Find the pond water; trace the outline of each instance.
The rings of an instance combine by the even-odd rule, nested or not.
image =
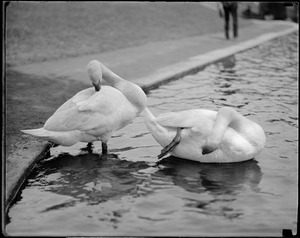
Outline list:
[[[86,152],[84,143],[71,147],[52,147],[50,157],[43,159],[29,177],[8,214],[9,222],[5,228],[9,235],[36,236],[125,236],[255,236],[281,236],[282,229],[291,229],[295,235],[297,224],[298,170],[298,31],[261,45],[209,66],[195,75],[190,75],[149,92],[149,108],[156,115],[164,112],[198,108],[204,108],[217,110],[222,106],[230,106],[262,125],[266,132],[267,140],[265,149],[253,160],[232,164],[205,164],[169,157],[163,160],[161,164],[156,165],[157,157],[161,149],[149,133],[140,116],[132,124],[116,132],[108,144],[110,152],[119,156],[99,156],[101,149],[100,143],[94,143],[93,153]]]

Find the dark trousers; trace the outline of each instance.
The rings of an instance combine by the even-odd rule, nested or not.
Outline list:
[[[233,36],[236,37],[238,36],[238,23],[237,8],[237,4],[233,4],[229,5],[223,5],[225,21],[225,35],[228,40],[229,38],[229,21],[230,15],[231,13],[233,24]]]

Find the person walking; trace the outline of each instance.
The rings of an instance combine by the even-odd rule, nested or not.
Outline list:
[[[238,3],[236,2],[221,2],[221,6],[220,4],[218,4],[220,16],[223,17],[222,11],[222,9],[224,13],[225,27],[224,25],[226,39],[229,39],[229,19],[231,14],[233,25],[233,36],[234,38],[238,37],[238,13],[237,15]],[[221,7],[222,5],[223,9]]]

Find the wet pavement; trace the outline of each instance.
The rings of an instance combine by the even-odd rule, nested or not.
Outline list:
[[[127,80],[134,82],[143,87],[145,91],[154,88],[163,83],[200,69],[208,64],[276,37],[298,29],[298,25],[290,22],[274,21],[256,21],[252,26],[241,29],[239,38],[234,40],[226,41],[222,32],[214,34],[196,37],[191,37],[173,41],[153,43],[138,47],[119,50],[102,54],[89,55],[71,59],[39,63],[11,68],[7,68],[7,97],[6,101],[7,109],[7,127],[12,124],[13,129],[7,130],[6,173],[6,194],[5,201],[9,204],[22,182],[33,168],[37,159],[41,158],[41,153],[45,153],[46,142],[21,134],[20,129],[38,128],[42,126],[45,121],[59,105],[77,92],[90,85],[85,69],[87,63],[91,60],[96,59],[100,61],[116,73]]]

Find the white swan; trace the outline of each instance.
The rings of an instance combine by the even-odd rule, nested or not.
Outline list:
[[[199,109],[161,114],[155,118],[147,107],[142,114],[146,123],[147,127],[156,141],[164,148],[158,158],[162,157],[169,153],[174,156],[191,160],[208,163],[218,163],[239,162],[248,160],[253,158],[264,148],[266,141],[265,133],[261,126],[254,122],[246,118],[230,107],[222,107],[218,112],[210,110]]]
[[[123,79],[114,73],[97,60],[93,60],[88,63],[87,70],[94,87],[88,88],[79,92],[74,96],[58,108],[54,113],[46,122],[42,128],[30,130],[21,130],[22,132],[51,141],[64,146],[70,146],[80,142],[85,142],[102,141],[102,153],[107,155],[107,143],[114,131],[122,128],[127,125],[145,109],[147,97],[141,88],[135,84]],[[111,86],[100,86],[103,79],[108,82]]]

